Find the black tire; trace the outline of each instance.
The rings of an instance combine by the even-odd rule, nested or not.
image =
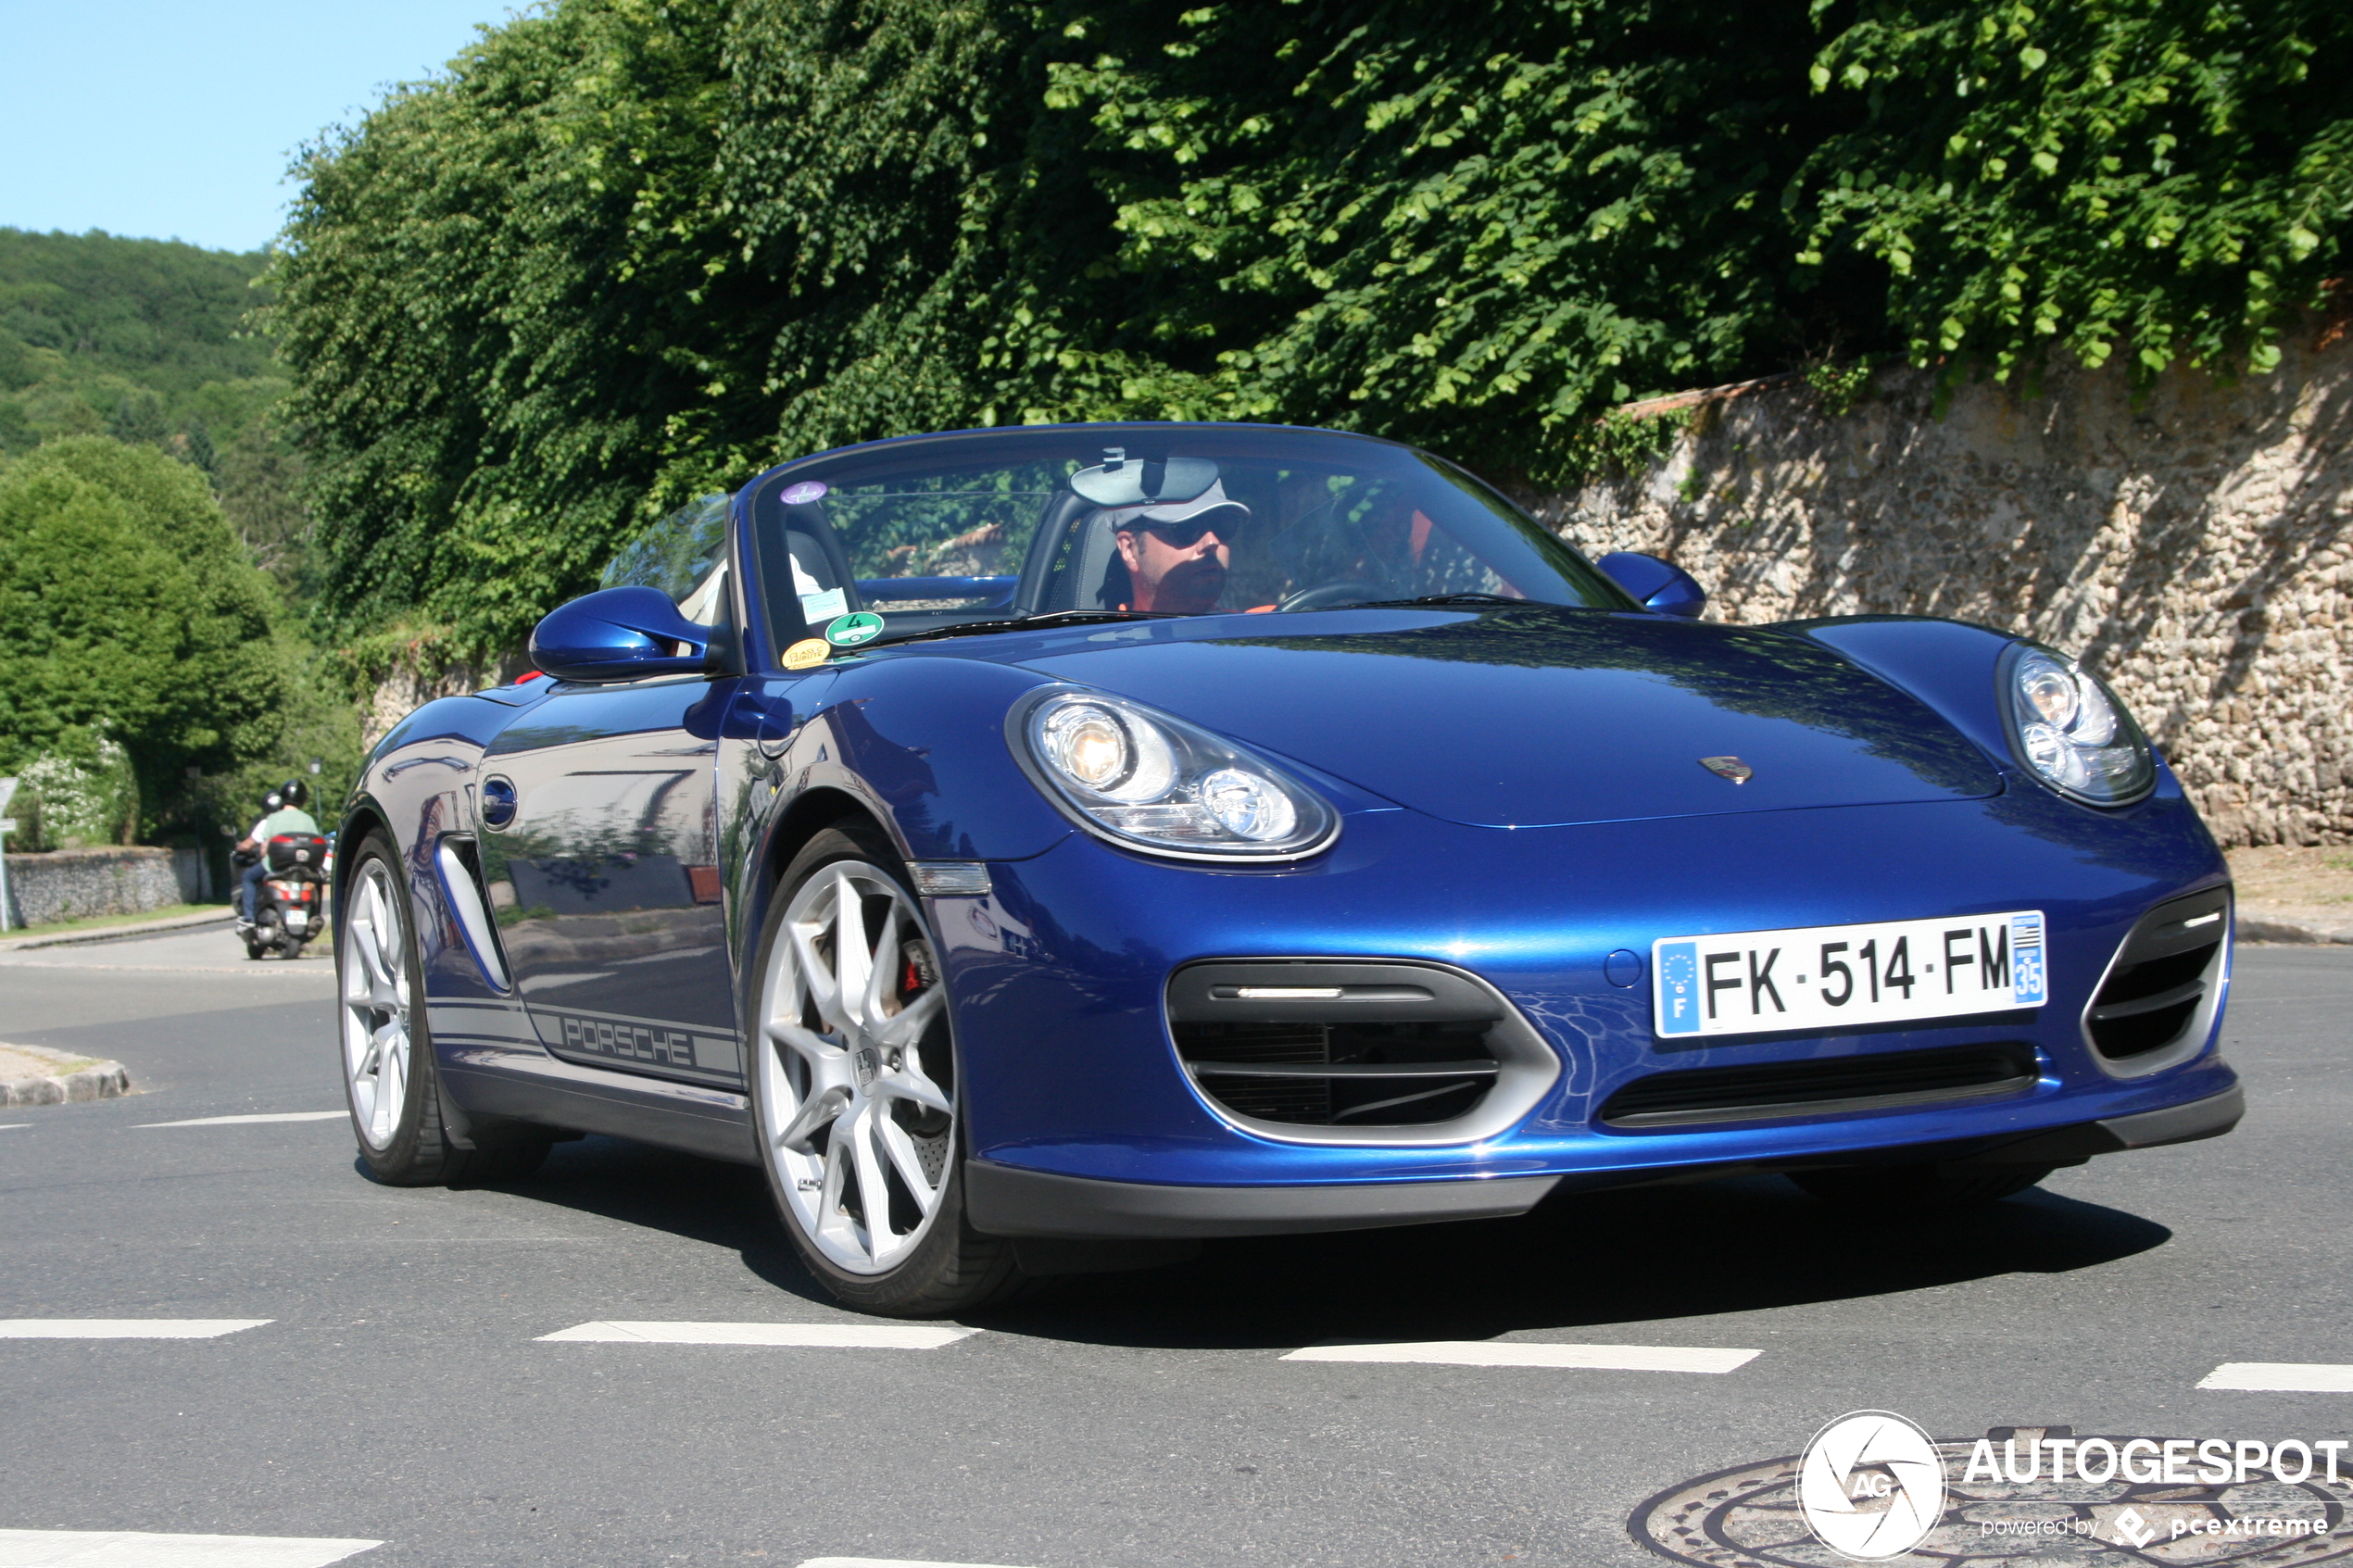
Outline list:
[[[245,943],[246,955],[249,960],[259,960],[267,950],[263,945],[249,939]]]
[[[2049,1166],[1967,1166],[1926,1162],[1789,1173],[1789,1179],[1811,1196],[1834,1207],[1861,1211],[1950,1211],[1985,1206],[2022,1192],[2037,1185],[2056,1168]]]
[[[761,1011],[773,956],[796,894],[828,868],[841,861],[857,861],[888,875],[922,922],[921,905],[893,848],[872,829],[845,825],[820,831],[795,858],[777,884],[746,981],[745,1017],[754,1132],[780,1221],[807,1268],[843,1304],[879,1315],[912,1318],[947,1316],[1007,1303],[1033,1292],[1037,1284],[1018,1271],[1011,1240],[974,1231],[964,1215],[962,1196],[965,1146],[962,1096],[952,1088],[963,1077],[953,1064],[952,1028],[947,1029],[948,1073],[956,1110],[948,1165],[929,1227],[901,1260],[880,1273],[860,1273],[836,1264],[806,1233],[787,1197],[777,1149],[770,1148],[762,1098],[761,1053],[781,1050],[769,1040]],[[920,1048],[926,1069],[933,1063],[931,1035]]]
[[[390,1185],[469,1185],[516,1180],[530,1174],[545,1160],[553,1136],[521,1135],[494,1146],[461,1148],[452,1140],[446,1123],[435,1060],[423,1007],[416,1004],[406,1010],[407,1075],[398,1114],[382,1142],[371,1141],[359,1100],[359,1077],[352,1070],[352,1030],[355,1013],[346,965],[363,963],[363,950],[347,930],[373,874],[382,874],[391,894],[359,919],[388,918],[399,934],[399,959],[406,974],[408,996],[421,1005],[425,993],[399,858],[389,837],[379,828],[363,839],[347,887],[355,895],[336,902],[338,1062],[361,1162],[371,1178]]]

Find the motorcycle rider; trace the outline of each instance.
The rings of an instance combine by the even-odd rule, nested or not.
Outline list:
[[[242,874],[240,893],[240,933],[251,928],[257,917],[259,884],[270,872],[267,847],[270,837],[281,834],[318,834],[320,831],[314,819],[303,809],[308,799],[308,788],[300,779],[289,779],[265,798],[263,816],[236,846],[237,852],[257,854],[256,862]]]

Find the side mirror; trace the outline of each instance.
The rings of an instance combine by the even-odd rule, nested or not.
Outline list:
[[[626,681],[661,675],[702,673],[708,669],[713,629],[686,620],[664,594],[647,586],[624,586],[599,591],[564,604],[540,621],[530,638],[529,656],[535,668],[560,680],[586,682]]]
[[[1660,613],[1697,619],[1705,607],[1706,594],[1689,574],[1667,560],[1650,555],[1629,552],[1616,552],[1599,558],[1597,568],[1646,608]]]

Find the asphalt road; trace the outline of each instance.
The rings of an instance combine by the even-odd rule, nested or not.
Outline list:
[[[0,1339],[0,1530],[112,1530],[381,1539],[359,1564],[786,1562],[832,1556],[1067,1568],[1101,1564],[1655,1564],[1627,1533],[1641,1500],[1703,1472],[1796,1451],[1826,1419],[1866,1406],[1902,1412],[1940,1436],[2057,1422],[2085,1432],[2347,1436],[2353,1395],[2197,1391],[2221,1361],[2353,1362],[2347,1261],[2353,951],[2244,949],[2228,1038],[2253,1109],[2230,1138],[2102,1160],[1963,1222],[1846,1222],[1772,1179],[1591,1198],[1516,1223],[1215,1246],[1196,1264],[1078,1284],[1046,1301],[973,1322],[985,1332],[931,1350],[539,1342],[539,1336],[600,1319],[849,1323],[795,1264],[755,1173],[598,1138],[560,1148],[542,1175],[510,1190],[390,1190],[362,1178],[339,1120],[157,1127],[200,1117],[337,1110],[330,965],[248,964],[225,931],[0,957],[0,1037],[122,1060],[140,1092],[96,1104],[0,1111],[0,1318],[271,1319],[217,1339]],[[1747,1348],[1762,1353],[1730,1374],[1284,1361],[1289,1349],[1344,1338]]]

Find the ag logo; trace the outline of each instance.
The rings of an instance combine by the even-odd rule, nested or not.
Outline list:
[[[1800,1461],[1796,1490],[1800,1510],[1818,1540],[1840,1555],[1859,1561],[1878,1561],[1901,1556],[1923,1540],[1938,1523],[1944,1506],[1945,1474],[1934,1442],[1916,1424],[1889,1411],[1854,1411],[1828,1424],[1809,1443]]]

